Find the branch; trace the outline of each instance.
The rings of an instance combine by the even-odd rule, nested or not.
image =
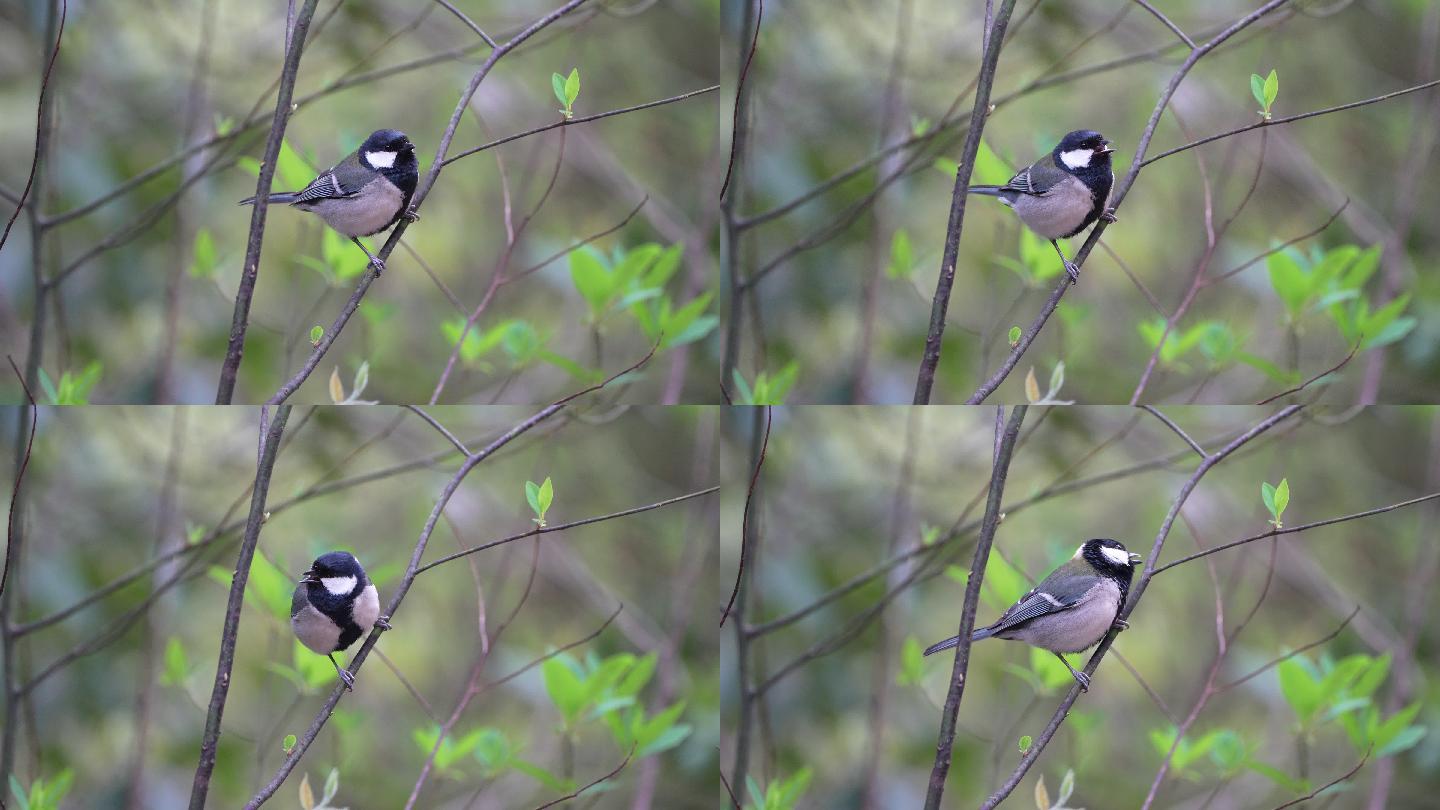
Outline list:
[[[1235,541],[1212,547],[1181,558],[1154,569],[1150,576],[1158,575],[1164,571],[1194,560],[1219,552],[1260,540],[1371,516],[1380,514],[1440,498],[1440,491],[1378,508],[1292,527],[1272,530]]]
[[[732,593],[722,614],[719,626],[723,628],[725,622],[734,607],[745,571],[745,554],[743,550],[743,538],[748,537],[753,507],[753,501],[768,447],[772,421],[772,413],[770,405],[764,408],[765,424],[758,455],[749,484],[742,519],[742,552]]]
[[[1202,447],[1174,422],[1154,407],[1144,404],[1141,408],[1157,418],[1175,433],[1199,455],[1202,460],[1207,458],[1207,454]]]
[[[1283,397],[1303,391],[1305,388],[1326,376],[1336,372],[1346,365],[1353,358],[1363,342],[1363,334],[1343,359],[1333,366],[1309,378],[1297,386],[1261,400],[1257,405],[1265,405]]]
[[[566,127],[686,100],[690,98],[719,90],[720,85],[714,85],[667,98],[587,116],[560,120],[555,122],[501,138],[461,152],[444,160],[442,165],[448,165],[465,157],[520,139],[554,129]]]
[[[539,806],[534,810],[542,810],[569,800],[578,796],[586,790],[618,774],[627,765],[634,753],[636,747],[632,744],[632,747],[620,764],[608,773],[590,782],[571,793]]]
[[[471,19],[447,0],[435,0],[443,7],[462,22],[482,39],[487,45],[493,49],[498,47],[496,42],[482,29]]]
[[[1161,12],[1145,0],[1135,0],[1135,2],[1156,18],[1171,31],[1176,34],[1182,42],[1193,50],[1197,47],[1196,43],[1188,36],[1174,23]]]
[[[975,625],[979,594],[995,533],[1001,518],[1001,504],[1008,470],[1016,443],[1028,406],[1017,404],[1013,409],[994,459],[986,511],[967,581],[951,679],[942,717],[935,759],[930,778],[924,810],[938,810],[950,766],[958,712],[964,689],[971,645],[971,634]],[[1002,6],[999,12],[997,33],[991,37],[994,42],[1003,34],[1003,21],[1013,6],[1012,2]]]
[[[43,74],[37,106],[37,123],[36,140],[31,165],[25,186],[18,198],[15,209],[0,236],[0,250],[4,246],[13,225],[24,206],[34,183],[38,167],[44,147],[46,123],[45,107],[48,101],[49,83],[60,48],[68,7],[68,0],[60,0],[61,11],[55,41]],[[38,245],[31,245],[31,251],[39,251]]]
[[[249,515],[232,580],[222,634],[218,664],[189,805],[190,810],[204,810],[216,759],[222,718],[230,684],[244,594],[261,529],[266,517],[265,503],[284,428],[290,414],[291,406],[282,406],[277,411],[265,436],[263,449],[257,468]],[[303,21],[297,31],[303,39]],[[313,0],[308,6],[313,10]]]
[[[1341,105],[1281,118],[1265,119],[1245,126],[1208,136],[1158,154],[1146,160],[1141,164],[1141,168],[1162,159],[1211,142],[1246,132],[1369,105],[1440,85],[1440,79],[1432,81],[1379,96]]]
[[[306,0],[295,19],[288,50],[283,65],[272,123],[259,171],[245,259],[237,293],[226,355],[222,366],[215,404],[230,404],[243,352],[252,301],[256,285],[270,192],[287,124],[292,112],[292,98],[300,60],[308,31],[318,0]]]
[[[462,550],[445,556],[417,568],[417,575],[440,565],[478,552],[527,538],[570,529],[650,511],[718,492],[718,486],[692,492],[657,502],[589,518],[582,519],[562,524],[549,525],[532,529],[525,532],[511,535],[494,541]]]
[[[939,276],[932,304],[930,322],[917,380],[913,402],[917,405],[928,404],[940,355],[946,316],[954,281],[959,243],[968,196],[968,189],[990,105],[990,95],[1007,24],[1015,5],[1015,0],[1004,0],[995,15],[992,29],[986,28],[987,45],[984,52],[975,92],[975,97],[961,158],[956,174]],[[932,778],[932,794],[938,799]]]
[[[1285,808],[1300,804],[1314,798],[1320,793],[1354,776],[1366,763],[1370,755],[1370,751],[1368,749],[1366,753],[1354,767],[1344,774],[1312,791],[1308,794],[1277,806],[1274,810],[1281,810]]]

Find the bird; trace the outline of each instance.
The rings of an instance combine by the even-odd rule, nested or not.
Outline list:
[[[332,653],[348,649],[370,626],[390,630],[388,618],[380,615],[378,592],[359,562],[352,554],[342,551],[332,551],[318,557],[302,575],[292,596],[291,627],[296,637],[310,650],[328,657],[348,690],[353,690],[354,675],[339,667]]]
[[[1115,217],[1107,208],[1114,180],[1110,155],[1114,151],[1101,133],[1091,130],[1076,130],[1065,135],[1050,154],[1021,170],[1003,185],[971,185],[967,193],[998,197],[1001,203],[1012,208],[1027,227],[1050,242],[1060,257],[1072,284],[1078,281],[1079,269],[1060,249],[1056,240],[1075,236],[1099,219],[1114,223]]]
[[[1061,653],[1081,652],[1098,644],[1111,628],[1125,629],[1129,624],[1118,617],[1125,602],[1135,567],[1141,560],[1140,555],[1128,552],[1122,544],[1112,539],[1101,538],[1084,541],[1070,560],[1053,571],[1038,585],[1007,610],[993,624],[973,630],[971,643],[990,637],[1022,641],[1054,653],[1068,669],[1083,691],[1087,691],[1091,677],[1074,669]],[[957,635],[924,650],[925,656],[955,647],[960,639]]]
[[[412,221],[419,218],[408,208],[418,183],[418,166],[414,145],[402,131],[382,128],[372,133],[359,148],[331,168],[321,173],[299,192],[272,192],[267,199],[270,204],[289,204],[301,210],[318,214],[331,228],[348,237],[366,254],[378,274],[384,271],[384,262],[368,250],[358,237],[374,235],[387,229],[403,216]],[[252,205],[256,198],[252,196],[240,201],[240,205]]]

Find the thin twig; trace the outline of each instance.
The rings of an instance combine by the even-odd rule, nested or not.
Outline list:
[[[445,437],[454,447],[467,456],[471,453],[462,441],[431,416],[418,406],[408,404],[403,407],[419,416],[428,424]]]
[[[493,49],[498,47],[496,42],[477,24],[471,19],[447,0],[437,0],[435,1],[456,17],[481,38],[487,45]]]
[[[1192,49],[1197,47],[1195,42],[1187,35],[1174,23],[1160,11],[1153,6],[1146,0],[1135,0],[1135,2],[1155,17],[1170,30],[1177,35],[1183,43]]]
[[[60,0],[60,8],[59,23],[53,47],[49,49],[49,57],[42,78],[37,106],[37,127],[36,140],[31,165],[25,186],[20,194],[14,210],[0,236],[0,250],[5,245],[12,227],[20,212],[24,208],[35,180],[45,141],[45,108],[49,98],[49,85],[54,66],[59,53],[68,9],[68,0]],[[31,250],[38,250],[38,245],[32,245]]]
[[[1141,405],[1142,409],[1156,417],[1177,435],[1203,459],[1208,455],[1203,448],[1172,420],[1157,409],[1148,405]]]
[[[1370,749],[1353,768],[1340,776],[1318,787],[1306,795],[1286,802],[1277,806],[1272,810],[1279,810],[1300,804],[1314,798],[1322,792],[1354,776],[1366,763],[1370,755]]]
[[[1363,334],[1344,358],[1333,366],[1309,378],[1297,386],[1266,398],[1258,402],[1257,405],[1265,405],[1283,397],[1300,392],[1322,378],[1338,371],[1349,363],[1363,343]]]
[[[635,748],[633,744],[630,750],[620,764],[606,774],[601,776],[572,792],[559,798],[538,806],[535,810],[543,810],[574,798],[590,788],[613,777],[626,767],[634,753]]]
[[[753,508],[753,500],[767,452],[772,422],[771,406],[764,406],[765,426],[759,449],[759,456],[754,466],[748,488],[742,519],[742,538],[747,536]],[[742,552],[734,585],[718,626],[722,628],[733,608],[740,589],[740,584],[745,572],[745,556]]]

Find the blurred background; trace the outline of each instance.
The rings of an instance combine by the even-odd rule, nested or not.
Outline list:
[[[636,751],[614,780],[583,799],[605,808],[710,807],[718,741],[718,650],[713,619],[698,607],[715,603],[716,498],[706,495],[651,511],[510,543],[450,562],[419,576],[348,694],[270,805],[298,808],[305,773],[318,804],[328,777],[339,781],[328,808],[401,807],[472,675],[481,689],[455,724],[414,806],[430,808],[511,808],[539,806],[609,772]],[[9,573],[15,625],[29,624],[78,603],[160,554],[175,558],[60,620],[14,637],[15,657],[2,664],[22,681],[38,680],[15,723],[20,785],[72,780],[60,808],[183,807],[189,793],[214,676],[230,580],[256,466],[257,409],[90,408],[43,409],[25,484],[25,551]],[[460,461],[447,442],[413,413],[378,408],[294,410],[269,491],[268,512],[249,580],[209,807],[238,807],[275,773],[290,735],[302,734],[338,680],[329,661],[296,645],[288,625],[290,590],[316,555],[337,548],[355,552],[388,604],[435,498]],[[714,486],[717,413],[708,409],[668,408],[556,417],[506,446],[471,472],[454,496],[430,541],[425,560],[533,529],[525,482],[551,482],[550,526],[641,506]],[[431,415],[475,449],[532,414],[523,408],[440,409]],[[14,410],[6,418],[5,451],[12,454]],[[563,653],[529,669],[540,657],[569,645]],[[489,645],[476,633],[483,620]]]
[[[1252,403],[1334,366],[1358,345],[1356,356],[1329,384],[1335,402],[1432,402],[1440,388],[1440,292],[1433,271],[1440,253],[1434,173],[1440,91],[1430,89],[1363,108],[1247,133],[1164,159],[1144,169],[1074,288],[996,397],[1023,402],[1023,378],[1032,366],[1041,382],[1063,361],[1062,399],[1090,403],[1129,403],[1165,327],[1203,263],[1208,278],[1165,343],[1141,402]],[[739,345],[740,399],[793,402],[911,402],[936,284],[955,174],[979,63],[984,5],[924,0],[884,0],[872,3],[766,3],[752,66],[750,143],[739,185],[737,262],[746,278],[757,273]],[[1097,129],[1114,142],[1116,173],[1128,171],[1147,119],[1187,48],[1138,3],[1020,1],[1011,17],[973,183],[999,183],[1049,151],[1070,129]],[[1288,3],[1202,59],[1181,84],[1150,145],[1148,155],[1260,120],[1250,77],[1275,71],[1279,90],[1270,112],[1278,118],[1373,97],[1440,78],[1440,5],[1424,0]],[[992,198],[972,197],[968,203],[933,403],[964,401],[1008,354],[1011,327],[1028,328],[1063,272],[1053,251]],[[1198,42],[1262,4],[1248,0],[1156,4]],[[726,3],[724,59],[735,66],[744,2]],[[1239,269],[1268,249],[1318,230],[1344,206],[1329,227],[1280,254]],[[1208,259],[1205,205],[1207,178],[1218,242]],[[1253,197],[1227,229],[1229,220],[1254,181]],[[1072,256],[1084,240],[1061,242]],[[767,396],[743,397],[759,383]]]
[[[1368,760],[1331,807],[1421,807],[1440,785],[1437,631],[1430,617],[1440,554],[1434,541],[1435,501],[1250,544],[1159,573],[1057,735],[1004,806],[1036,807],[1036,779],[1044,778],[1051,807],[1139,807],[1182,720],[1190,713],[1216,660],[1217,607],[1228,635],[1259,605],[1214,672],[1216,689],[1184,737],[1153,806],[1171,808],[1267,808],[1304,795]],[[921,649],[956,633],[994,448],[995,408],[775,408],[754,519],[758,534],[743,614],[750,685],[763,690],[753,707],[748,774],[760,794],[793,799],[775,807],[918,807],[923,803],[954,654],[921,658]],[[1162,520],[1199,458],[1151,415],[1124,407],[1031,408],[1009,470],[1001,523],[983,581],[977,626],[989,623],[1089,537],[1111,537],[1147,557]],[[1164,564],[1196,550],[1266,532],[1273,518],[1262,499],[1262,484],[1286,485],[1290,499],[1279,520],[1289,527],[1379,507],[1440,490],[1440,415],[1432,408],[1370,408],[1346,420],[1321,415],[1288,419],[1209,471],[1187,501],[1159,558]],[[944,807],[974,807],[1005,780],[1073,682],[1052,654],[993,639],[973,647]],[[721,467],[723,486],[721,571],[737,570],[745,492],[753,472],[752,415],[739,408],[726,417]],[[1255,408],[1168,408],[1164,412],[1211,452],[1272,412]],[[722,772],[733,782],[740,717],[736,630],[722,631]],[[1274,659],[1318,642],[1293,659],[1234,684]],[[1073,795],[1060,790],[1072,770]],[[1070,656],[1078,670],[1089,654]]]
[[[641,358],[666,324],[667,341],[627,394],[633,402],[687,402],[713,400],[714,362],[695,346],[714,328],[712,210],[723,167],[716,145],[716,92],[670,104],[523,138],[448,165],[395,256],[295,402],[331,402],[328,377],[334,368],[349,396],[364,365],[364,400],[426,401],[498,268],[513,280],[498,287],[463,345],[441,400],[482,403],[547,401]],[[40,175],[40,210],[53,222],[42,230],[40,264],[47,278],[65,275],[48,304],[42,368],[54,387],[41,401],[117,403],[213,402],[249,230],[250,212],[235,201],[254,194],[284,49],[286,3],[72,3],[52,81],[56,130]],[[274,189],[291,191],[356,148],[372,130],[390,126],[410,134],[425,174],[458,98],[489,50],[463,22],[437,3],[321,2],[304,55]],[[483,82],[455,136],[450,154],[561,119],[551,75],[579,72],[578,118],[718,85],[716,4],[589,2],[502,59]],[[265,401],[304,361],[315,326],[328,329],[365,268],[365,256],[310,215],[278,206],[270,212],[236,402]],[[0,7],[0,210],[7,218],[25,183],[35,143],[35,115],[49,2],[25,0]],[[0,341],[23,367],[35,311],[30,217],[20,217],[0,258]],[[560,3],[458,0],[451,4],[501,42]],[[589,298],[577,289],[576,271],[612,280],[627,257],[649,270],[639,283]],[[157,166],[165,170],[96,208],[90,204]],[[24,401],[13,379],[5,379],[0,399]],[[179,162],[182,145],[212,144]],[[517,241],[507,258],[507,232]]]

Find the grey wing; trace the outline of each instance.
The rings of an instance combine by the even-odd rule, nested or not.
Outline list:
[[[1043,591],[1038,587],[1030,592],[1002,615],[993,626],[994,632],[998,633],[1043,615],[1064,611],[1074,607],[1083,601],[1091,586],[1087,584],[1082,588],[1052,587],[1047,583],[1041,583],[1048,586]]]
[[[320,199],[327,199],[349,197],[354,193],[346,193],[333,171],[326,171],[317,177],[308,185],[298,193],[291,204],[298,204]]]
[[[1023,169],[1008,181],[1002,188],[1036,196],[1044,195],[1051,191],[1056,185],[1070,175],[1056,168],[1037,163]]]

